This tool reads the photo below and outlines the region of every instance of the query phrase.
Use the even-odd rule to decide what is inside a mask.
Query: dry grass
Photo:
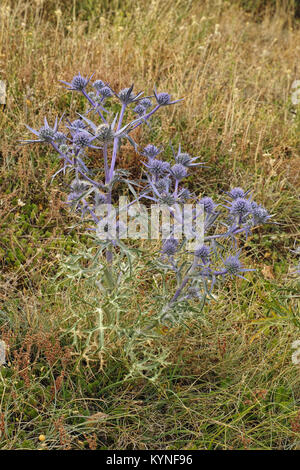
[[[300,27],[285,2],[277,2],[277,9],[264,11],[258,18],[235,2],[184,0],[123,1],[89,1],[2,0],[0,8],[0,78],[8,83],[7,105],[0,111],[1,211],[3,235],[0,241],[0,252],[3,271],[0,280],[2,337],[10,344],[10,368],[0,370],[0,447],[5,448],[39,448],[38,434],[46,434],[46,448],[171,448],[238,449],[243,448],[284,449],[299,448],[299,371],[291,362],[291,342],[299,337],[299,329],[294,320],[299,314],[298,292],[287,273],[292,261],[288,251],[299,234],[299,109],[291,104],[291,85],[300,75],[296,59],[300,48]],[[198,172],[190,185],[197,193],[213,194],[238,183],[253,188],[256,196],[275,216],[280,226],[260,229],[247,244],[248,262],[263,270],[252,276],[250,283],[238,282],[227,287],[197,321],[191,320],[189,327],[160,332],[160,339],[148,344],[155,368],[161,352],[168,354],[158,382],[136,377],[124,379],[133,367],[125,353],[131,341],[107,334],[105,354],[100,356],[102,372],[98,373],[99,361],[93,342],[87,343],[86,331],[94,323],[93,307],[80,301],[90,302],[95,294],[83,283],[52,285],[61,257],[86,243],[86,237],[69,230],[72,219],[63,208],[63,186],[50,183],[51,176],[59,166],[57,159],[44,148],[20,147],[15,143],[26,135],[24,124],[38,128],[45,114],[52,119],[66,109],[72,115],[81,101],[64,91],[57,80],[68,80],[79,71],[86,76],[94,72],[117,89],[134,82],[136,88],[151,91],[153,84],[177,97],[186,97],[182,104],[162,113],[155,123],[151,138],[165,145],[171,139],[208,162],[209,168]],[[134,279],[123,289],[137,294],[119,305],[124,327],[134,325],[140,309],[150,315],[156,308],[154,292],[164,293],[159,275],[154,283],[147,257],[138,259]],[[137,156],[125,148],[121,161],[134,174],[140,172]],[[51,359],[51,344],[62,359],[56,362]],[[148,143],[149,134],[146,130],[141,139]],[[96,359],[88,369],[84,361]]]

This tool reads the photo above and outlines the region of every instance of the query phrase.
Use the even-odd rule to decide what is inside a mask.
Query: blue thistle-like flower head
[[[132,87],[122,89],[118,94],[115,93],[116,95],[122,103],[127,105],[134,102],[138,101],[139,97],[144,93],[142,92],[140,92],[136,95],[134,95],[133,90],[134,85],[130,86]]]
[[[103,98],[108,98],[113,96],[113,92],[111,90],[108,86],[103,86],[105,87],[102,87],[99,91]]]
[[[204,264],[207,264],[209,260],[210,250],[209,246],[203,245],[202,246],[196,249],[194,253],[194,254],[196,257],[201,259]]]
[[[42,141],[49,142],[53,141],[55,138],[55,134],[56,134],[55,130],[48,126],[44,126],[40,128],[38,132],[39,134],[39,136]]]
[[[155,145],[149,144],[143,149],[142,155],[148,157],[149,159],[154,158],[160,153],[161,153],[161,150],[156,147]]]
[[[245,197],[245,193],[243,189],[239,187],[235,187],[228,193],[227,193],[232,199],[243,198]]]
[[[187,176],[187,170],[185,166],[179,163],[174,164],[170,170],[170,172],[174,178],[178,181],[182,180],[183,178]]]
[[[89,145],[91,140],[91,135],[87,132],[83,130],[75,133],[73,137],[73,143],[78,147],[84,147]]]
[[[71,128],[75,130],[80,129],[85,129],[86,126],[84,122],[80,119],[75,119],[77,120],[72,121],[71,126]]]
[[[84,91],[91,79],[94,74],[89,78],[86,78],[80,75],[82,74],[78,73],[78,75],[74,76],[71,82],[71,83],[64,81],[60,80],[63,84],[67,85],[67,86],[69,90],[80,91]]]
[[[145,114],[146,110],[146,109],[140,102],[134,109],[133,111],[140,116],[143,116]]]
[[[65,134],[61,132],[56,132],[54,137],[56,142],[59,144],[63,144],[65,143],[67,138]]]
[[[106,86],[104,82],[101,80],[97,80],[93,83],[93,86],[98,92],[102,91],[100,90]]]
[[[165,240],[161,251],[164,255],[171,256],[172,256],[176,253],[178,246],[178,240],[177,240],[173,238],[168,238],[170,239]]]
[[[96,134],[97,132],[97,137],[100,141],[105,143],[112,142],[114,138],[115,134],[113,130],[111,125],[107,124],[101,124],[101,125],[97,127]]]
[[[232,256],[228,256],[224,261],[224,265],[226,269],[226,273],[230,275],[238,275],[242,269],[242,265],[239,259],[238,255],[233,255],[235,256],[230,255]]]
[[[88,83],[88,81],[86,78],[82,77],[80,73],[74,77],[73,78],[71,82],[72,89],[75,90],[80,91],[84,90]]]
[[[186,202],[187,200],[191,198],[191,193],[187,188],[183,188],[185,189],[182,189],[178,195],[178,198],[180,202]]]
[[[180,101],[182,101],[182,99],[172,101],[171,95],[165,92],[157,93],[156,88],[154,88],[154,95],[158,105],[161,106],[166,106],[174,104]]]
[[[201,198],[199,202],[201,205],[202,203],[204,207],[204,211],[209,214],[213,213],[214,211],[215,206],[216,206],[211,197],[206,196],[202,198]]]
[[[176,163],[177,163],[188,167],[190,162],[191,162],[191,158],[189,154],[187,153],[180,153],[175,156]]]
[[[234,199],[231,205],[230,209],[230,213],[233,215],[243,216],[247,214],[251,211],[251,205],[250,201],[247,200],[242,197],[236,197],[238,198]]]
[[[95,206],[99,206],[106,203],[107,201],[107,196],[104,194],[96,191],[94,199],[95,203]]]
[[[71,191],[80,195],[89,188],[89,186],[86,182],[86,181],[78,179],[75,179],[71,182],[70,187],[73,190]]]
[[[256,225],[267,223],[271,216],[270,215],[266,209],[262,206],[258,205],[255,206],[257,207],[252,208],[253,224]]]
[[[164,176],[167,171],[169,171],[170,167],[170,163],[155,159],[151,159],[145,166],[149,169],[150,173],[157,177],[159,177]]]
[[[157,181],[156,180],[155,186],[159,192],[168,192],[169,190],[170,184],[171,182],[168,176],[167,176],[163,178],[162,178]]]
[[[150,108],[152,105],[151,99],[144,97],[146,98],[143,98],[139,101],[140,105],[141,105],[146,109]]]
[[[170,104],[171,100],[171,95],[165,92],[160,92],[162,93],[158,93],[156,97],[158,104],[162,105],[161,106]]]

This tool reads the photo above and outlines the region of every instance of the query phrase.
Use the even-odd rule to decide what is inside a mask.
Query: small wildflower
[[[179,181],[183,179],[183,178],[187,176],[187,171],[186,167],[179,163],[176,164],[171,167],[170,171],[171,175],[177,180]]]
[[[78,75],[74,76],[71,82],[72,83],[66,82],[61,80],[62,83],[66,85],[67,85],[69,90],[80,91],[84,91],[89,82],[92,77],[92,75],[89,79],[82,77],[80,73]]]
[[[73,137],[73,143],[78,147],[84,147],[89,145],[91,140],[91,135],[87,132],[83,130],[83,131],[76,132],[74,136]]]
[[[204,207],[204,211],[209,214],[213,213],[214,210],[216,206],[212,199],[210,197],[206,196],[202,198],[201,198],[199,202],[201,205],[202,203]]]
[[[143,150],[142,155],[147,157],[150,158],[154,158],[162,151],[155,146],[151,144],[148,144]]]
[[[210,249],[208,246],[204,245],[202,245],[202,246],[196,249],[194,253],[194,254],[196,257],[201,259],[204,264],[207,264],[208,260],[209,262]]]
[[[154,89],[154,95],[157,102],[159,106],[166,106],[174,104],[180,101],[182,101],[182,99],[172,101],[171,95],[165,92],[158,93],[157,94],[156,89]]]
[[[113,92],[111,90],[108,86],[105,86],[100,89],[100,94],[101,94],[103,98],[108,98],[112,96],[113,96]]]
[[[243,216],[247,214],[251,211],[251,205],[249,201],[248,200],[241,197],[235,198],[231,205],[230,209],[230,213],[234,215]]]
[[[166,240],[165,241],[162,248],[162,253],[168,256],[172,256],[176,253],[178,246],[178,240],[174,239],[175,238],[171,238]]]
[[[100,90],[106,86],[102,80],[97,80],[93,83],[93,87],[99,92],[102,91]]]

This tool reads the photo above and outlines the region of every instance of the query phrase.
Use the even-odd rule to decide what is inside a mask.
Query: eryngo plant
[[[239,187],[233,188],[225,194],[224,200],[217,205],[210,196],[205,196],[199,199],[183,186],[183,179],[193,172],[193,167],[203,164],[196,161],[197,157],[192,158],[189,154],[182,152],[180,145],[177,152],[172,149],[175,162],[173,165],[161,159],[160,151],[156,147],[148,145],[141,154],[148,159],[145,164],[147,182],[144,197],[156,203],[166,205],[176,227],[176,222],[182,222],[183,205],[192,201],[196,202],[190,221],[188,235],[194,236],[197,243],[197,234],[193,232],[192,223],[196,221],[198,217],[202,217],[203,229],[203,236],[192,250],[187,249],[188,236],[178,239],[174,233],[162,242],[160,266],[162,270],[175,272],[178,288],[159,314],[159,321],[176,319],[176,307],[190,299],[195,298],[201,301],[202,307],[208,298],[212,296],[213,288],[217,282],[227,277],[235,277],[244,278],[244,273],[254,270],[243,266],[241,259],[241,249],[237,249],[239,235],[245,234],[246,238],[255,226],[271,222],[271,216],[265,208],[253,200],[250,190],[246,191]]]
[[[84,216],[89,215],[97,226],[106,223],[104,217],[99,216],[99,207],[106,203],[109,213],[115,184],[122,180],[126,181],[126,173],[116,169],[118,153],[123,142],[127,139],[136,151],[137,145],[131,135],[132,131],[144,123],[149,124],[149,119],[162,107],[174,104],[181,100],[172,100],[168,93],[158,93],[154,88],[154,96],[144,97],[144,92],[133,93],[133,85],[116,93],[110,85],[99,79],[91,82],[92,77],[86,78],[79,73],[69,82],[62,82],[69,90],[81,93],[87,100],[87,108],[85,114],[79,114],[73,122],[66,118],[64,131],[58,130],[62,123],[62,119],[56,120],[52,127],[45,117],[44,124],[38,131],[26,126],[38,139],[23,141],[23,143],[43,143],[52,146],[63,162],[63,166],[54,176],[62,172],[71,174],[73,179],[69,185],[70,192],[66,201]],[[93,173],[88,166],[88,157],[87,152],[89,148],[99,150],[102,154],[103,173],[104,179],[100,182],[94,178]],[[113,238],[108,235],[106,241],[106,254],[108,262],[112,263],[112,247],[118,243],[117,238]],[[120,107],[119,112],[113,116],[105,106],[112,97],[117,100]],[[124,118],[129,107],[134,107],[135,118],[124,125]],[[97,121],[90,119],[91,114],[96,115]],[[87,90],[91,85],[92,91]]]
[[[170,270],[175,273],[177,281],[177,289],[159,314],[158,320],[171,319],[176,315],[176,307],[192,298],[200,299],[202,306],[212,293],[215,284],[226,277],[244,277],[244,273],[253,270],[243,266],[240,256],[242,251],[237,249],[237,237],[244,232],[247,238],[253,227],[270,221],[270,216],[267,210],[253,200],[250,192],[237,187],[228,192],[222,203],[217,203],[209,196],[198,197],[183,186],[183,180],[191,174],[196,166],[204,165],[179,147],[177,151],[172,148],[174,161],[171,163],[162,159],[162,149],[150,144],[140,151],[132,135],[135,129],[145,123],[149,125],[150,119],[160,108],[178,103],[167,93],[154,91],[154,96],[143,97],[143,92],[134,93],[133,85],[118,92],[102,80],[91,81],[92,77],[86,78],[78,74],[69,82],[63,82],[69,90],[81,93],[85,97],[87,105],[85,113],[77,115],[75,120],[64,119],[64,127],[62,131],[63,119],[57,120],[52,127],[45,118],[43,126],[38,130],[27,127],[38,139],[23,141],[27,143],[39,142],[52,146],[64,164],[54,176],[62,172],[71,176],[67,203],[77,211],[94,222],[94,230],[107,227],[107,219],[100,210],[103,205],[107,205],[109,213],[112,207],[114,191],[118,182],[123,181],[132,187],[125,171],[117,169],[118,153],[124,141],[128,141],[142,156],[146,179],[138,196],[134,190],[135,200],[131,204],[143,198],[157,205],[165,205],[175,226],[177,222],[189,226],[182,239],[177,239],[175,231],[163,240],[160,259],[158,266],[162,271]],[[119,222],[116,236],[111,236],[107,231],[107,239],[101,244],[105,247],[108,264],[112,263],[114,246],[122,246],[120,239],[121,223]],[[98,179],[88,164],[88,152],[90,148],[99,151],[102,156],[102,180]],[[204,238],[200,240],[192,224],[203,216]],[[190,202],[196,202],[188,224],[183,209],[183,205]],[[110,111],[110,102],[113,98],[119,103],[119,112],[113,115]],[[125,124],[124,120],[130,108],[136,117]],[[188,240],[193,237],[198,242],[192,251],[188,247]]]

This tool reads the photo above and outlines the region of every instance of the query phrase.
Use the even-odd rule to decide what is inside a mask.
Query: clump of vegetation
[[[5,363],[0,366],[0,448],[7,449],[298,449],[299,445],[299,366],[295,360],[299,335],[299,296],[294,254],[290,251],[298,234],[299,214],[295,197],[298,191],[299,111],[291,100],[293,82],[299,78],[295,66],[295,45],[299,43],[300,30],[292,2],[279,2],[271,8],[238,1],[226,2],[170,1],[132,2],[15,1],[3,0],[0,9],[0,79],[7,81],[7,103],[0,106],[1,216],[0,335],[5,347]],[[229,211],[235,201],[227,194],[240,185],[253,189],[256,200],[270,211],[279,225],[254,226],[251,235],[238,239],[237,251],[243,250],[243,265],[258,268],[246,278],[230,277],[215,286],[209,303],[201,310],[198,297],[189,298],[189,283],[177,305],[185,315],[183,323],[152,321],[177,291],[176,274],[169,256],[176,245],[133,241],[123,244],[125,257],[119,257],[118,246],[109,271],[102,251],[96,257],[94,241],[87,231],[88,222],[66,209],[64,193],[71,182],[60,172],[54,185],[51,177],[61,169],[61,160],[52,147],[16,146],[16,141],[24,137],[24,125],[40,126],[45,110],[50,124],[67,109],[70,122],[87,111],[83,94],[63,93],[56,80],[72,76],[73,70],[96,71],[112,90],[122,90],[133,80],[138,91],[144,83],[156,83],[158,90],[168,90],[172,96],[185,97],[180,106],[168,107],[169,112],[153,115],[150,126],[138,127],[131,134],[144,150],[151,141],[159,148],[171,139],[173,148],[183,147],[207,164],[204,172],[201,167],[188,168],[184,188],[201,199],[221,192],[228,201]],[[119,151],[120,166],[152,196],[145,172],[155,171],[148,157],[135,152],[127,138]],[[100,177],[99,150],[87,147],[87,164]],[[178,152],[169,147],[155,159],[173,164]],[[98,286],[92,282],[101,262],[103,266]],[[114,115],[117,111],[116,104],[107,96],[107,106]],[[224,197],[212,200],[225,214]],[[123,180],[118,188],[127,196],[130,189]],[[151,326],[143,337],[138,325]],[[157,262],[171,267],[158,268]]]

